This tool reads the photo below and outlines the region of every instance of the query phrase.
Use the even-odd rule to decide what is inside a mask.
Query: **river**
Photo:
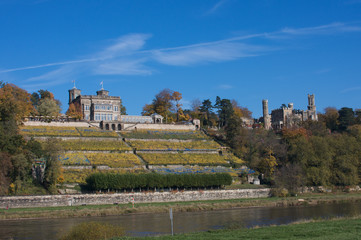
[[[348,203],[326,204],[314,206],[280,207],[245,208],[224,210],[195,212],[186,212],[174,213],[174,233],[181,233],[203,231],[214,229],[219,229],[236,225],[246,227],[250,227],[268,225],[276,225],[285,224],[306,219],[311,219],[328,218],[338,216],[348,216],[361,215],[361,203],[354,202]],[[56,239],[63,233],[67,231],[73,226],[81,222],[88,221],[98,221],[121,225],[126,229],[127,235],[134,236],[145,236],[163,234],[169,234],[171,230],[170,225],[169,214],[132,214],[130,215],[78,218],[54,219],[18,220],[0,221],[0,239],[12,240],[23,239],[45,240],[52,239]]]

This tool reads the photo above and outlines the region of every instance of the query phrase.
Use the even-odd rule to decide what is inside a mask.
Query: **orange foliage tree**
[[[29,116],[32,111],[34,109],[31,103],[30,98],[30,94],[26,91],[20,88],[13,84],[4,83],[0,82],[0,121],[8,121],[13,118],[17,123],[21,122],[23,118]]]

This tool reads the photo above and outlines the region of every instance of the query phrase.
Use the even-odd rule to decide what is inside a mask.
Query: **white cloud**
[[[144,60],[133,60],[135,61],[127,60],[117,60],[115,61],[111,61],[98,65],[94,71],[94,74],[103,75],[149,75],[153,72],[147,68],[147,67],[143,65]]]
[[[238,58],[245,57],[255,56],[259,55],[262,48],[245,44],[240,43],[224,42],[220,42],[222,43],[217,43],[206,46],[197,46],[191,47],[184,49],[179,50],[163,51],[153,51],[153,58],[157,61],[164,64],[169,65],[182,66],[191,65],[199,63],[216,62],[233,60]]]
[[[164,48],[152,49],[145,49],[146,42],[152,36],[148,34],[129,34],[113,40],[106,46],[98,51],[89,54],[85,57],[67,61],[49,63],[31,66],[20,67],[0,70],[0,73],[8,73],[33,69],[37,69],[53,67],[58,67],[57,69],[46,72],[38,76],[33,76],[22,82],[25,84],[59,84],[76,79],[80,76],[99,75],[151,75],[155,70],[151,69],[148,65],[152,60],[165,65],[180,66],[192,66],[200,64],[229,61],[242,58],[258,56],[281,49],[282,47],[275,48],[270,44],[266,45],[266,41],[262,41],[264,45],[256,44],[251,44],[252,39],[266,39],[270,40],[280,38],[295,38],[299,36],[312,36],[322,34],[335,34],[349,32],[361,31],[361,27],[355,24],[337,23],[305,28],[285,28],[278,31],[266,33],[258,33],[246,35],[241,35],[216,41]],[[223,89],[231,89],[224,86]]]

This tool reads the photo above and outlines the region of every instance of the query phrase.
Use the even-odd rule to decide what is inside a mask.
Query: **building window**
[[[85,105],[85,110],[89,110],[90,109],[89,105]]]
[[[107,105],[107,110],[112,110],[112,105]]]
[[[112,114],[107,114],[107,119],[108,121],[112,121]]]
[[[118,106],[114,106],[114,111],[118,111]]]
[[[98,121],[101,119],[100,116],[100,114],[95,114],[95,120]]]
[[[87,113],[85,116],[85,120],[89,120],[89,115]]]
[[[117,121],[118,119],[118,115],[114,115],[114,120]]]
[[[106,114],[101,114],[101,120],[104,121],[106,120]]]

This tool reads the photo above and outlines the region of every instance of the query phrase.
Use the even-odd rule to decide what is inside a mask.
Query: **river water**
[[[285,224],[306,219],[312,219],[327,218],[339,216],[348,216],[361,215],[361,203],[357,202],[348,203],[328,204],[313,206],[281,207],[268,207],[224,210],[210,211],[173,213],[174,219],[174,233],[181,233],[202,231],[225,228],[231,226],[235,226],[252,227],[256,226]],[[144,236],[164,234],[170,234],[171,230],[170,223],[169,214],[134,214],[130,215],[79,218],[57,219],[23,220],[0,221],[0,239],[32,239],[41,240],[56,239],[63,233],[67,231],[73,226],[81,222],[88,221],[97,221],[110,223],[120,225],[126,229],[127,235],[134,236]]]

